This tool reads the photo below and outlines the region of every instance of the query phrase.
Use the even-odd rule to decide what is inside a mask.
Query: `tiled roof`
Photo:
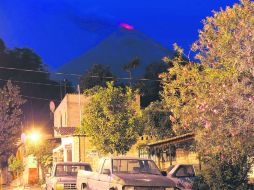
[[[74,134],[76,129],[76,127],[58,127],[60,128],[56,127],[54,129],[59,135],[64,136],[70,136]]]
[[[148,146],[159,146],[169,144],[173,144],[177,143],[184,142],[191,140],[194,140],[195,136],[194,133],[186,133],[186,134],[170,138],[162,140],[157,141],[152,143],[149,143]]]

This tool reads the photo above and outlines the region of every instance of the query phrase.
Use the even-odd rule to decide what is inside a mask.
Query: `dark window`
[[[91,168],[90,165],[57,165],[56,168],[56,177],[71,176],[77,176],[78,169],[79,170],[93,171],[92,170]]]
[[[176,171],[175,176],[178,177],[194,177],[195,175],[195,173],[192,165],[187,165],[183,166],[180,166],[178,170]]]

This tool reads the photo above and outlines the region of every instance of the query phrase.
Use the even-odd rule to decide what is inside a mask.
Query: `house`
[[[81,161],[88,162],[92,165],[93,169],[97,164],[100,154],[96,150],[96,149],[91,143],[88,136],[82,135],[84,136],[77,135],[76,131],[76,127],[80,126],[82,119],[82,113],[83,107],[89,102],[89,98],[83,95],[75,94],[66,94],[64,98],[56,109],[54,113],[54,138],[61,138],[61,145],[53,150],[53,155],[54,161],[70,161],[77,162]],[[137,146],[133,146],[133,147],[128,153],[127,155],[138,156]],[[140,104],[140,96],[136,96],[136,100]]]
[[[89,98],[83,95],[75,94],[66,94],[64,98],[56,109],[54,113],[54,138],[61,138],[61,145],[53,150],[53,155],[54,161],[69,161],[78,162],[82,161],[85,162],[89,162],[92,166],[96,164],[99,155],[96,150],[89,141],[89,137],[77,135],[75,131],[76,131],[76,127],[80,126],[82,119],[82,113],[83,107],[89,102]]]
[[[54,161],[67,161],[80,162],[78,161],[89,162],[93,168],[97,165],[97,161],[101,155],[97,152],[95,147],[90,143],[89,137],[85,136],[80,136],[75,133],[76,127],[80,125],[82,118],[82,113],[83,107],[89,102],[89,98],[83,95],[73,94],[66,94],[66,95],[54,112],[54,138],[61,138],[61,145],[53,150],[53,155]],[[135,145],[128,151],[126,155],[130,156],[145,157],[153,159],[161,169],[166,169],[170,165],[179,164],[177,163],[186,164],[194,164],[199,166],[199,160],[194,152],[185,149],[186,145],[191,144],[194,140],[194,133],[189,133],[187,134],[158,141],[156,141],[148,136],[144,136],[140,137]],[[136,101],[140,102],[139,96],[138,98],[137,96]]]
[[[160,169],[165,170],[171,165],[182,164],[192,164],[196,165],[199,170],[200,168],[200,161],[197,156],[197,154],[190,149],[190,145],[193,144],[195,135],[193,134],[195,133],[188,133],[186,134],[161,140],[150,143],[145,144],[139,148],[139,156],[153,159],[160,168]]]

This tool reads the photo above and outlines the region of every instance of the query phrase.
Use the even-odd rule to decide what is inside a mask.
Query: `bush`
[[[22,161],[23,160],[21,160],[17,158],[13,155],[11,155],[8,160],[8,165],[12,173],[13,178],[15,178],[17,176],[21,175],[24,170],[24,165]]]

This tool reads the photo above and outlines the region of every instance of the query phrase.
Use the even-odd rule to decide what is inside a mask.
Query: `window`
[[[98,164],[96,171],[98,173],[99,173],[101,168],[104,161],[105,160],[101,159]]]
[[[58,165],[57,164],[55,173],[56,177],[71,176],[77,176],[77,174],[78,170],[82,170],[91,171],[93,170],[91,169],[90,165]]]
[[[177,177],[194,177],[195,175],[195,173],[192,165],[187,165],[183,166],[180,166],[175,175]]]
[[[161,175],[157,167],[153,161],[147,160],[129,159],[117,159],[113,160],[113,173],[151,173],[157,175]]]
[[[103,165],[103,167],[101,173],[106,170],[111,170],[111,166],[110,161],[109,159],[106,159]]]
[[[60,127],[62,127],[62,114],[60,112]]]
[[[65,126],[67,126],[67,116],[65,111]]]

